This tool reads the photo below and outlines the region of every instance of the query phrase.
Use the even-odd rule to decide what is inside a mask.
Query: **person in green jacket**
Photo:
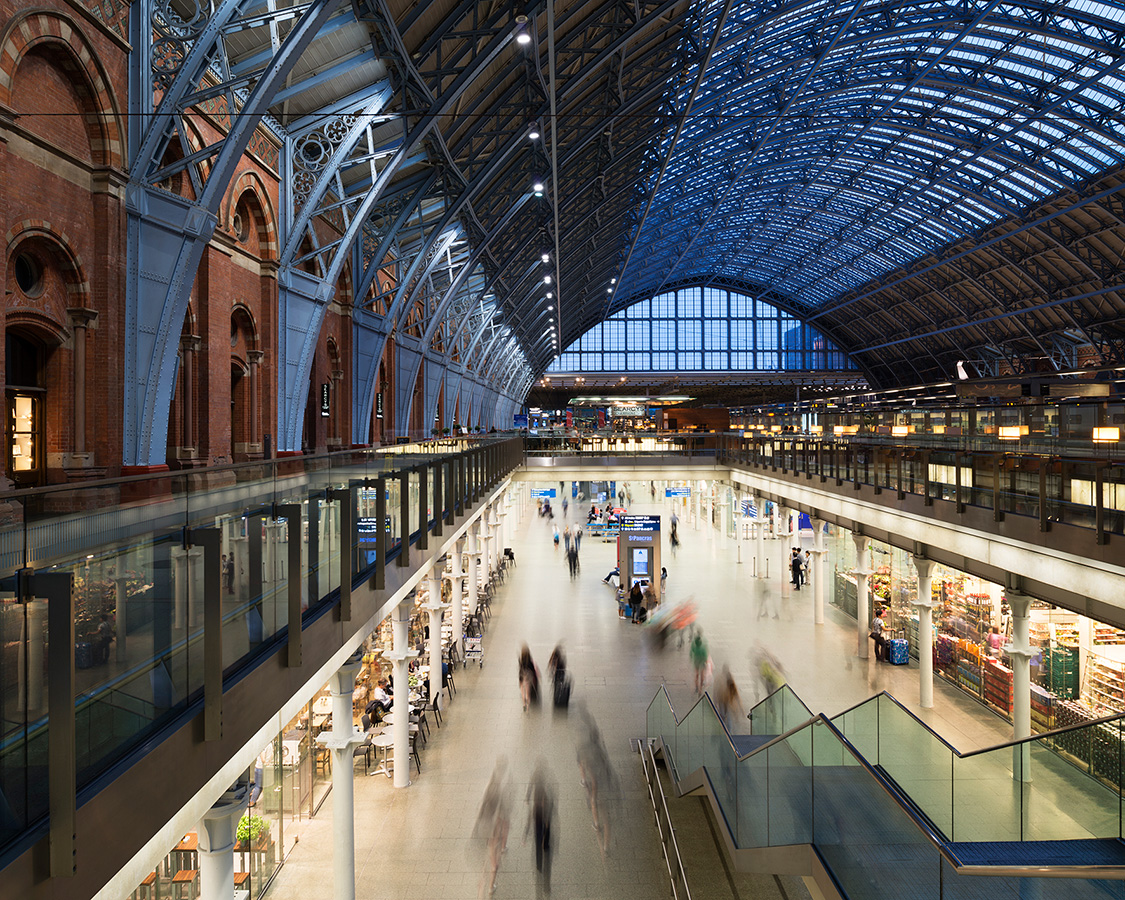
[[[709,658],[708,650],[700,632],[697,631],[691,643],[689,650],[690,659],[695,673],[695,688],[696,694],[702,694],[704,685],[707,665]]]

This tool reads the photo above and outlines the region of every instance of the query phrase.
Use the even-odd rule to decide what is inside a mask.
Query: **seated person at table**
[[[611,570],[603,580],[604,583],[610,583],[610,579],[615,576],[620,579],[619,567],[616,567],[612,570]]]
[[[365,713],[373,719],[380,718],[391,710],[393,699],[393,693],[386,678],[381,678],[372,694],[372,699],[365,709]]]

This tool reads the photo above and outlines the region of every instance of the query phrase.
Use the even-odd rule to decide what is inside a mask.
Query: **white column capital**
[[[348,659],[333,676],[330,682],[331,693],[335,696],[346,696],[354,694],[355,678],[362,669],[361,655],[357,654]]]
[[[249,794],[247,786],[242,783],[226,791],[222,796],[201,818],[201,827],[198,831],[199,850],[203,853],[216,854],[232,850],[234,842],[234,824],[248,806]]]
[[[937,564],[934,560],[916,554],[912,554],[912,562],[917,571],[919,579],[926,579],[932,577],[933,568]]]
[[[1021,592],[1013,590],[1005,589],[1004,595],[1008,603],[1014,618],[1028,618],[1030,613],[1030,608],[1033,598]]]

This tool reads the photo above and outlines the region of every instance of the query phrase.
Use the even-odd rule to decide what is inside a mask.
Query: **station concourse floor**
[[[511,790],[511,833],[492,897],[501,898],[543,896],[536,877],[533,845],[524,841],[527,787],[536,764],[544,763],[557,798],[551,894],[559,898],[666,897],[669,889],[645,784],[629,739],[645,737],[647,707],[664,680],[682,717],[694,699],[687,650],[653,649],[643,628],[619,619],[613,590],[601,580],[615,565],[616,543],[583,536],[579,577],[570,580],[562,545],[553,547],[551,525],[527,503],[520,518],[509,513],[505,543],[513,548],[517,563],[498,590],[484,640],[484,665],[455,670],[457,692],[421,754],[422,770],[408,789],[396,790],[383,774],[367,776],[356,766],[356,898],[451,898],[477,898],[485,861],[485,843],[471,835],[484,791],[498,757],[506,760]],[[919,709],[916,665],[895,667],[856,657],[856,624],[826,602],[824,626],[814,626],[811,585],[797,592],[781,577],[791,541],[767,541],[772,578],[760,581],[752,576],[753,543],[746,541],[738,564],[736,544],[680,516],[681,545],[673,558],[668,545],[668,506],[635,501],[630,512],[662,514],[663,563],[669,571],[665,602],[694,599],[716,668],[728,664],[749,708],[756,698],[751,674],[751,651],[760,642],[780,660],[791,686],[813,711],[835,714],[885,688],[962,751],[1010,740],[1011,726],[940,679],[935,679],[935,708]],[[576,763],[576,742],[584,735],[583,708],[597,721],[623,796],[609,854],[603,861]],[[268,890],[269,900],[333,896],[331,792]],[[517,685],[517,653],[526,640],[546,682],[546,662],[556,642],[563,642],[574,687],[569,716],[555,716],[547,703],[524,714]],[[805,900],[809,894],[799,878],[727,874],[725,896]],[[565,520],[558,505],[554,522],[561,530],[589,508],[572,504]],[[716,895],[693,883],[689,868],[689,886],[696,898]]]

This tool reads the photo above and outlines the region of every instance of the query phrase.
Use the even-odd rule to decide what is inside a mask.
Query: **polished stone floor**
[[[541,896],[547,886],[536,873],[532,841],[525,836],[528,786],[534,769],[542,766],[557,798],[551,894],[564,898],[664,897],[668,887],[647,792],[630,740],[645,735],[646,709],[663,680],[681,711],[693,702],[690,668],[685,650],[654,650],[643,628],[619,619],[613,591],[600,580],[614,565],[615,544],[584,537],[579,577],[570,579],[562,548],[553,547],[550,526],[528,503],[518,521],[515,513],[507,520],[518,564],[500,588],[484,641],[485,663],[456,672],[457,692],[422,755],[422,772],[408,789],[396,790],[384,775],[356,776],[356,876],[358,898],[471,898],[479,896],[487,851],[472,831],[484,791],[498,759],[506,761],[512,827],[493,893],[496,898]],[[673,558],[664,535],[668,603],[694,599],[715,664],[728,664],[749,706],[756,694],[751,661],[757,646],[767,647],[780,661],[792,686],[813,710],[834,714],[885,688],[963,751],[1000,742],[1009,737],[1012,727],[940,680],[935,686],[935,709],[918,708],[917,666],[892,667],[856,657],[856,624],[828,605],[823,626],[813,626],[811,588],[795,591],[779,577],[790,541],[770,541],[772,580],[755,580],[751,571],[752,544],[744,544],[739,564],[736,541],[723,541],[681,515],[681,546]],[[332,896],[331,793],[266,895],[277,900]],[[563,642],[575,684],[570,714],[560,718],[547,707],[522,711],[517,682],[516,654],[526,641],[545,678],[547,659],[556,643]],[[609,851],[603,858],[576,762],[576,749],[587,733],[587,715],[599,726],[616,778]],[[728,877],[729,896],[798,900],[808,895],[799,879],[761,878],[741,887]],[[635,504],[631,511],[669,513],[661,502]],[[692,890],[696,898],[718,893]]]

